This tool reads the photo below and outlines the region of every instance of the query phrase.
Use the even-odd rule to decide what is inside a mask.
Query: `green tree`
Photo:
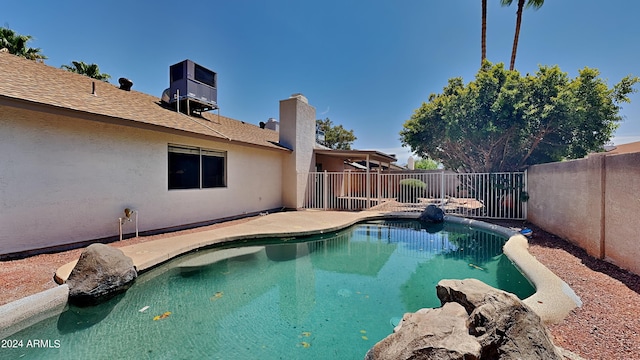
[[[428,102],[423,103],[404,124],[400,134],[402,143],[423,158],[428,157],[443,164],[446,168],[468,172],[492,172],[520,170],[531,164],[558,161],[570,158],[581,158],[591,152],[600,150],[611,138],[621,119],[619,103],[630,101],[627,95],[636,91],[633,87],[640,79],[629,75],[611,88],[599,76],[598,70],[586,68],[580,70],[577,78],[571,79],[556,66],[541,66],[535,75],[522,76],[516,71],[507,71],[502,63],[494,65],[486,60],[473,81],[465,86],[461,78],[451,78],[441,94],[431,94]]]
[[[523,9],[525,8],[532,7],[537,10],[544,4],[544,0],[526,0],[526,6],[525,4],[525,0],[518,0],[518,5],[516,15],[516,25],[511,58],[510,66],[510,70],[514,70],[517,49],[519,37],[522,18]],[[502,6],[509,6],[512,4],[513,0],[501,0]]]
[[[354,134],[353,130],[345,130],[342,125],[334,126],[332,122],[328,117],[324,120],[316,119],[316,125],[318,129],[324,132],[324,141],[318,141],[323,145],[332,149],[345,150],[350,150],[353,143],[357,138]]]
[[[71,72],[80,74],[88,76],[92,78],[106,82],[111,76],[105,73],[101,73],[97,64],[87,64],[81,61],[80,62],[76,61],[72,61],[71,66],[67,65],[62,65],[61,68]]]
[[[431,159],[426,158],[417,158],[414,163],[414,167],[415,169],[426,170],[437,170],[438,168],[438,163],[435,161]]]
[[[30,60],[38,60],[42,61],[48,58],[41,53],[41,49],[28,47],[27,44],[33,37],[29,35],[21,35],[8,28],[0,27],[0,51],[5,51],[18,56],[26,58]]]

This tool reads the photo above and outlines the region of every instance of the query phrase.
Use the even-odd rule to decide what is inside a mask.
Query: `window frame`
[[[176,190],[210,189],[221,188],[227,188],[227,152],[225,151],[198,147],[194,146],[174,144],[169,143],[167,149],[167,187],[169,191]],[[175,159],[171,154],[182,154],[186,156],[192,155],[197,155],[197,175],[192,174],[188,175],[190,178],[185,178],[181,179],[177,178],[173,170],[178,169],[177,164],[172,162],[180,159]],[[185,164],[189,172],[188,166],[191,165],[192,171],[194,166],[193,158],[189,165],[188,158],[184,158]],[[204,175],[211,173],[210,177],[205,180]],[[191,177],[197,176],[197,182]]]

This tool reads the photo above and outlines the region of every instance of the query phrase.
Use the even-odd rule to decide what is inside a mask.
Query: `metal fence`
[[[526,172],[500,173],[460,173],[441,171],[363,172],[357,171],[332,172],[310,172],[307,177],[307,186],[304,207],[310,209],[339,210],[377,210],[395,212],[422,212],[428,205],[433,204],[443,209],[445,213],[477,218],[508,219],[526,219],[526,203],[528,199],[526,183]]]

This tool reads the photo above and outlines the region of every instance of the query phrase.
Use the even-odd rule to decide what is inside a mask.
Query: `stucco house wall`
[[[321,168],[321,171],[336,172],[341,172],[350,168],[344,164],[344,160],[341,158],[328,156],[320,154],[316,156],[316,164],[319,164]]]
[[[118,235],[118,218],[124,215],[123,211],[126,207],[139,211],[139,230],[144,231],[194,223],[282,207],[282,159],[292,154],[285,152],[169,133],[148,130],[11,107],[0,107],[0,153],[4,154],[0,166],[0,255],[67,244]],[[227,152],[227,188],[181,190],[168,190],[168,144],[188,145]],[[125,233],[133,232],[135,228],[132,223],[125,223]]]

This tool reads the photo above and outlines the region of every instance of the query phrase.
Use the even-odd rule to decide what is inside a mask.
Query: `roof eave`
[[[264,145],[237,140],[218,136],[210,135],[153,124],[138,121],[78,110],[17,98],[12,97],[0,94],[0,106],[4,106],[45,113],[76,118],[80,119],[135,128],[151,131],[182,135],[202,139],[224,142],[276,151],[286,151],[291,152],[292,150],[275,143],[268,141],[264,141],[269,144]]]

